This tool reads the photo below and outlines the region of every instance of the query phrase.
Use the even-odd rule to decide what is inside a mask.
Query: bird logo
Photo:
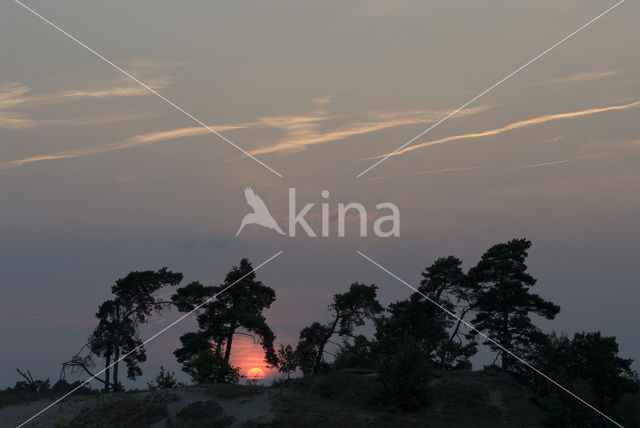
[[[263,200],[254,192],[252,188],[246,187],[244,192],[247,203],[253,210],[253,212],[245,215],[236,234],[236,238],[246,225],[253,224],[257,224],[267,228],[272,229],[284,236],[285,234],[273,218]]]

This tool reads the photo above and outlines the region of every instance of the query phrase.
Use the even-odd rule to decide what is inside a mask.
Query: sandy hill
[[[347,427],[351,428],[368,427],[542,427],[543,412],[534,404],[534,397],[509,375],[495,371],[449,372],[440,374],[432,381],[434,399],[428,408],[406,414],[387,413],[370,405],[375,389],[375,373],[364,370],[347,369],[321,376],[291,380],[268,388],[236,385],[215,385],[193,386],[155,391],[128,392],[105,395],[72,396],[35,420],[28,426],[39,427],[222,427]],[[50,400],[41,399],[30,403],[0,407],[0,427],[14,427],[48,404]]]

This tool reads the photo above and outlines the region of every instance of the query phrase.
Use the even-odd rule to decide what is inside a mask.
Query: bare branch
[[[74,357],[70,360],[66,362],[62,363],[63,368],[61,369],[64,371],[66,367],[71,367],[73,371],[73,369],[78,367],[82,369],[94,379],[106,385],[107,385],[107,381],[96,376],[88,369],[87,364],[87,359],[79,358]]]
[[[27,368],[26,373],[26,374],[16,368],[17,372],[25,379],[33,391],[37,392],[38,388],[36,385],[30,372]]]

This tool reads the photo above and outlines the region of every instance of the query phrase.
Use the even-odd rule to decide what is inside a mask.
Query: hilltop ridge
[[[376,373],[370,370],[342,369],[323,375],[282,381],[270,387],[216,384],[182,387],[162,390],[122,392],[105,395],[73,396],[53,408],[29,425],[35,427],[155,427],[266,427],[371,427],[378,428],[395,426],[412,427],[543,427],[544,411],[535,404],[536,398],[510,375],[496,370],[439,372],[431,382],[434,394],[430,405],[411,413],[396,413],[370,404],[375,393]],[[0,427],[15,426],[48,404],[48,400],[42,399],[25,404],[0,407]]]

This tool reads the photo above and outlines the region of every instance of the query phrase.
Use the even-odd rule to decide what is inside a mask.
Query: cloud
[[[0,129],[6,129],[15,130],[31,128],[37,126],[38,126],[37,121],[30,118],[24,113],[16,112],[4,111],[0,110]]]
[[[565,139],[565,137],[563,136],[559,136],[555,137],[548,139],[543,142],[547,143],[551,143],[561,141]]]
[[[0,85],[0,110],[4,110],[17,106],[30,107],[74,101],[90,99],[96,99],[112,97],[118,97],[141,96],[149,94],[148,90],[140,86],[132,86],[132,85],[93,89],[81,89],[43,93],[28,95],[31,89],[20,83],[13,82]],[[167,83],[165,79],[156,79],[151,82],[150,86],[155,89],[160,89],[166,87]]]
[[[575,157],[574,157],[562,160],[552,161],[527,165],[515,167],[515,169],[524,169],[542,167],[556,165],[572,162],[577,158]]]
[[[56,120],[33,118],[21,111],[15,111],[16,108],[25,109],[60,103],[82,101],[118,97],[130,97],[145,96],[151,94],[148,90],[136,84],[130,84],[100,88],[78,89],[51,92],[33,93],[30,88],[19,82],[0,83],[0,129],[27,129],[45,125],[79,125],[111,123],[122,120],[133,120],[141,116],[128,115],[112,116],[108,119],[93,118],[60,119]],[[169,86],[172,79],[167,76],[158,76],[157,72],[175,67],[181,63],[163,63],[147,59],[135,59],[128,62],[130,69],[135,70],[137,75],[145,77],[145,82],[153,89],[160,90]]]
[[[0,85],[0,129],[19,130],[48,125],[60,125],[71,126],[113,123],[128,120],[136,120],[142,118],[150,117],[149,115],[133,114],[123,114],[90,118],[58,119],[40,119],[34,118],[24,112],[14,111],[15,107],[26,109],[32,107],[65,102],[112,97],[146,96],[149,92],[140,87],[127,86],[88,90],[74,90],[28,95],[30,89],[20,83],[11,83]]]
[[[0,128],[12,130],[18,130],[50,125],[55,126],[91,126],[96,125],[118,123],[128,121],[132,121],[157,117],[153,114],[141,113],[130,113],[72,119],[33,119],[23,113],[14,112],[0,111]]]
[[[479,165],[481,166],[461,167],[453,167],[449,168],[435,169],[413,172],[392,175],[378,176],[366,179],[366,181],[373,181],[402,176],[411,176],[431,174],[451,173],[477,170],[490,168],[492,165]],[[531,164],[516,166],[511,169],[524,169],[565,164],[584,156],[575,156],[567,159]]]
[[[16,160],[1,162],[0,169],[6,169],[18,167],[26,164],[49,160],[77,158],[87,156],[152,144],[163,141],[205,134],[211,132],[202,127],[198,126],[167,131],[155,132],[138,135],[121,141],[100,145],[67,150],[38,155]],[[242,126],[228,126],[216,127],[220,131],[225,131],[242,128]]]
[[[93,117],[70,119],[48,119],[39,121],[41,125],[53,125],[76,126],[88,126],[104,124],[121,123],[119,122],[134,121],[144,119],[150,119],[156,117],[156,114],[146,113],[134,113],[130,112],[120,114],[104,115],[97,117]]]
[[[366,181],[375,181],[383,179],[398,177],[403,176],[412,176],[433,174],[450,173],[461,172],[489,168],[489,165],[479,165],[481,166],[459,167],[455,167],[436,169],[425,170],[414,172],[409,172],[398,174],[381,176],[377,176],[363,179]]]
[[[312,145],[343,140],[350,137],[402,126],[427,123],[438,119],[449,112],[444,110],[403,110],[391,112],[369,112],[364,115],[372,118],[374,120],[358,121],[352,122],[327,132],[320,132],[318,121],[329,119],[321,116],[308,118],[311,119],[302,126],[293,127],[281,127],[286,133],[285,138],[277,143],[249,151],[253,156],[282,152],[298,151]],[[477,114],[486,110],[492,106],[482,105],[462,112],[461,116]]]
[[[640,140],[634,139],[629,140],[623,140],[591,141],[585,144],[579,149],[577,154],[564,159],[554,160],[530,164],[505,166],[505,168],[516,170],[561,165],[573,162],[578,160],[595,159],[611,156],[628,156],[630,152],[634,152],[640,149]],[[364,181],[373,181],[404,176],[412,176],[430,174],[452,173],[491,168],[499,168],[499,165],[478,165],[480,166],[460,167],[454,167],[410,172],[365,178]],[[544,142],[554,142],[562,138],[558,137]]]
[[[339,140],[353,136],[411,124],[421,124],[441,117],[445,111],[437,110],[400,110],[389,112],[366,112],[360,115],[346,115],[328,115],[328,105],[333,98],[328,96],[313,99],[314,109],[312,115],[290,115],[261,117],[256,121],[224,125],[211,125],[218,133],[250,128],[273,128],[282,130],[286,136],[280,142],[251,151],[251,155],[300,150],[309,145]],[[174,140],[208,134],[210,131],[200,125],[164,131],[159,131],[137,135],[117,142],[38,155],[0,163],[0,169],[15,168],[26,164],[49,160],[76,158],[119,150],[133,148],[169,140]],[[335,119],[354,120],[351,124],[344,125],[334,130],[323,133],[319,131],[320,124]],[[476,114],[492,106],[482,105],[463,112],[467,115]],[[368,117],[367,121],[358,118],[361,116]]]
[[[538,86],[565,86],[573,84],[582,83],[605,78],[619,74],[622,71],[604,71],[600,72],[592,72],[578,73],[559,78],[545,80],[517,85],[521,87]]]
[[[568,113],[564,113],[540,116],[535,118],[511,123],[502,127],[480,132],[456,135],[421,143],[411,146],[409,146],[394,153],[388,153],[377,156],[360,159],[362,160],[374,160],[392,156],[398,156],[414,150],[420,149],[453,141],[478,139],[483,137],[496,135],[517,129],[557,120],[575,118],[592,115],[599,113],[610,111],[631,109],[640,106],[640,101],[636,101],[628,104],[583,110]]]

